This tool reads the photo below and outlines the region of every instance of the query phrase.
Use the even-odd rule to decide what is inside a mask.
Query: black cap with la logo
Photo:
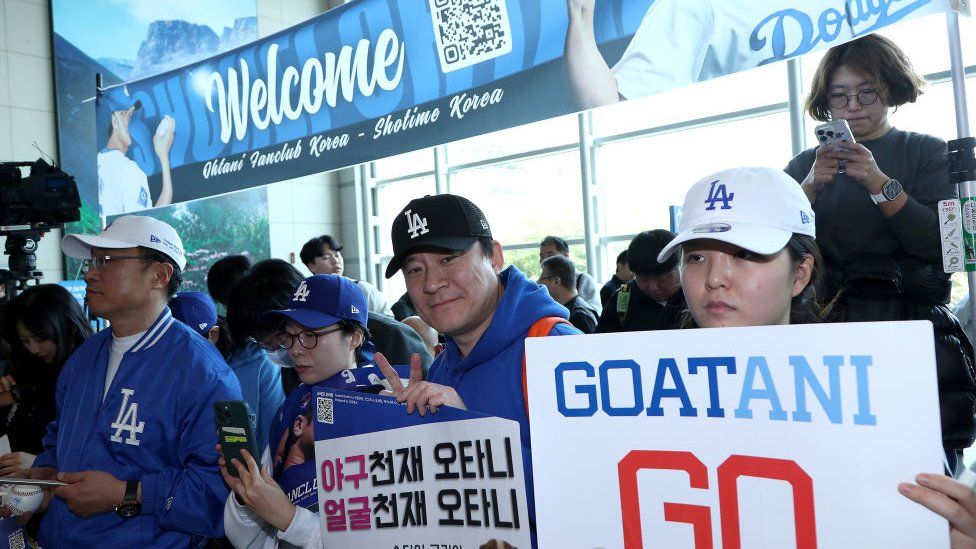
[[[482,211],[468,199],[457,195],[441,194],[415,199],[410,202],[393,221],[391,236],[394,254],[385,272],[385,277],[390,278],[399,270],[407,256],[421,248],[452,251],[460,251],[468,249],[481,237],[492,237],[489,225]]]

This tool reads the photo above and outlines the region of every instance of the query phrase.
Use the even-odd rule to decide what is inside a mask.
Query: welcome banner
[[[99,168],[99,182],[137,181],[129,192],[133,202],[154,203],[160,194],[179,202],[333,169],[581,110],[611,101],[631,99],[796,56],[838,44],[902,20],[945,8],[939,0],[482,0],[358,0],[259,41],[171,72],[102,91],[97,102],[98,135],[108,139]]]
[[[925,321],[685,330],[527,339],[527,375],[539,547],[658,547],[804,549],[847,547],[948,548],[949,538],[945,520],[902,496],[896,487],[921,472],[941,472],[943,459],[932,325]]]

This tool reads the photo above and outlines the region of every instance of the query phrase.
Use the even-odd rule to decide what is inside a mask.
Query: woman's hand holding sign
[[[903,495],[942,516],[948,520],[951,528],[950,535],[952,549],[976,549],[976,493],[971,486],[961,483],[943,475],[922,473],[915,477],[918,484],[902,483],[898,488]]]
[[[449,406],[462,409],[466,409],[463,401],[453,387],[423,381],[423,373],[419,354],[414,354],[411,358],[411,366],[409,384],[405,387],[396,371],[382,353],[375,353],[375,362],[391,385],[391,391],[383,393],[396,397],[396,401],[407,404],[407,413],[411,414],[416,409],[421,416],[426,415],[428,407],[431,413],[436,413],[441,406]]]

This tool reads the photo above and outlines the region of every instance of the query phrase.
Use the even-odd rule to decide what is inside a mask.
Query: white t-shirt
[[[367,301],[368,310],[372,312],[388,316],[393,317],[392,310],[385,297],[377,287],[365,280],[356,280],[357,285],[362,289],[366,297]]]
[[[108,365],[103,393],[103,399],[104,399],[117,372],[123,356],[147,331],[143,331],[138,333],[122,337],[116,337],[113,332],[109,356]]]
[[[106,149],[97,154],[98,186],[98,197],[102,215],[108,216],[139,211],[152,207],[148,183],[146,175],[139,167],[137,163],[127,157],[119,149]]]
[[[623,55],[612,69],[621,96],[631,99],[688,85],[701,81],[755,67],[765,61],[775,57],[774,47],[781,48],[780,54],[791,54],[799,48],[803,39],[803,28],[797,19],[770,17],[785,6],[813,18],[813,32],[817,32],[817,19],[825,9],[834,9],[843,14],[845,3],[841,0],[794,0],[776,5],[760,0],[655,0],[644,16],[638,29]],[[847,19],[838,22],[837,34],[829,43],[819,40],[813,49],[829,47],[854,38]]]

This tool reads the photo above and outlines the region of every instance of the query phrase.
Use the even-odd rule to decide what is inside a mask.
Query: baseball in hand
[[[13,485],[7,492],[2,495],[2,501],[3,505],[11,510],[14,515],[19,515],[25,513],[36,511],[40,506],[43,500],[44,494],[42,488],[38,486],[26,485]]]

